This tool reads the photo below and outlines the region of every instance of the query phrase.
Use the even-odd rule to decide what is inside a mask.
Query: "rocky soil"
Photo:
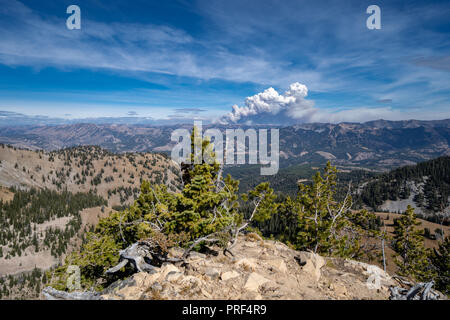
[[[176,265],[167,263],[156,269],[155,273],[137,273],[128,279],[116,282],[101,293],[102,299],[169,299],[189,300],[204,299],[359,299],[389,299],[389,286],[400,285],[379,267],[356,261],[324,257],[308,252],[301,252],[290,249],[287,245],[275,241],[261,240],[251,234],[241,237],[239,244],[233,249],[234,257],[215,250],[208,254],[192,253],[185,263]],[[181,251],[172,250],[171,256],[180,256]]]

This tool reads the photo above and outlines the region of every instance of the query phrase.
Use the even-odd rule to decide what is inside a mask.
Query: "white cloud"
[[[432,114],[425,112],[421,109],[417,110],[412,109],[398,110],[392,108],[388,106],[378,107],[359,107],[348,109],[321,109],[315,106],[314,101],[306,99],[308,92],[307,86],[296,82],[289,86],[289,89],[284,94],[280,94],[272,87],[245,100],[245,105],[241,107],[234,105],[231,112],[217,120],[218,123],[227,124],[263,124],[288,125],[296,123],[317,122],[335,123],[344,122],[365,122],[379,119],[392,120],[417,119],[429,120],[446,118],[450,117],[450,111]]]
[[[247,98],[245,101],[245,106],[240,107],[236,105],[232,106],[232,111],[220,119],[219,122],[226,123],[250,123],[256,120],[260,123],[267,123],[278,122],[292,118],[304,118],[311,117],[315,110],[313,101],[304,99],[308,93],[308,88],[304,85],[295,81],[284,94],[279,94],[274,88],[270,87],[263,92]]]

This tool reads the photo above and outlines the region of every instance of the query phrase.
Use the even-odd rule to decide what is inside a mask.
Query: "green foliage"
[[[120,212],[111,213],[109,217],[100,220],[94,232],[88,236],[87,240],[79,253],[75,253],[66,259],[66,263],[54,273],[54,286],[59,289],[66,290],[66,271],[69,264],[79,265],[82,277],[81,281],[84,288],[100,288],[114,280],[105,276],[105,271],[116,263],[118,258],[118,251],[127,247],[136,241],[150,238],[157,241],[161,248],[167,249],[171,246],[178,246],[186,248],[200,248],[206,241],[213,242],[225,248],[237,233],[245,228],[249,224],[244,221],[244,214],[238,211],[238,183],[229,176],[222,178],[220,172],[220,164],[216,161],[209,139],[200,140],[195,127],[191,137],[192,143],[197,140],[202,147],[203,154],[207,153],[212,161],[200,161],[191,165],[185,165],[183,174],[184,186],[181,192],[177,193],[170,192],[165,185],[153,185],[146,181],[142,182],[140,195],[132,206]],[[273,210],[273,191],[267,183],[259,186],[243,197],[255,203],[253,217],[259,221],[267,219]],[[191,154],[191,161],[194,162],[194,154]]]
[[[378,222],[375,216],[364,211],[353,213],[350,209],[353,201],[348,193],[341,202],[336,200],[337,170],[328,162],[324,170],[323,176],[318,172],[314,175],[312,184],[299,184],[297,197],[293,199],[289,197],[280,197],[276,200],[277,206],[277,213],[273,215],[270,221],[259,225],[266,236],[273,236],[291,245],[298,250],[311,250],[315,252],[330,255],[346,257],[357,257],[365,253],[361,244],[363,235],[372,237],[379,236],[377,229]]]
[[[121,248],[120,244],[114,241],[113,237],[108,234],[103,235],[98,233],[88,233],[87,237],[87,241],[83,246],[81,251],[70,254],[66,259],[64,265],[56,269],[53,276],[52,286],[57,289],[62,290],[66,290],[67,280],[68,276],[67,267],[74,264],[80,268],[81,276],[81,284],[84,289],[101,289],[107,284],[111,283],[115,278],[105,276],[105,271],[109,268],[117,264],[119,257],[118,252]]]
[[[447,236],[443,241],[439,243],[438,249],[433,249],[433,251],[430,255],[430,258],[435,275],[434,279],[436,283],[436,288],[446,294],[450,296],[450,236]]]
[[[46,189],[41,190],[33,189],[28,190],[13,190],[14,196],[12,200],[8,202],[0,202],[0,246],[4,245],[12,249],[8,254],[9,257],[14,256],[20,256],[26,247],[30,246],[34,246],[35,252],[44,249],[50,249],[53,256],[58,257],[65,253],[70,239],[78,232],[81,226],[81,220],[80,211],[84,209],[103,205],[107,204],[105,200],[99,196],[91,192],[87,193],[71,193],[66,190],[62,192],[58,192]],[[36,225],[62,217],[70,217],[71,221],[67,225],[65,229],[61,229],[56,227],[48,227],[44,230],[40,232],[36,232]]]
[[[409,205],[406,211],[400,218],[395,220],[394,229],[393,247],[396,253],[396,263],[399,269],[399,274],[406,276],[410,276],[418,280],[428,280],[432,277],[432,273],[430,269],[430,265],[428,257],[429,253],[427,249],[424,246],[424,242],[423,231],[415,227],[421,224],[414,213],[414,209]]]
[[[440,212],[449,205],[448,201],[450,194],[450,157],[447,156],[420,163],[414,166],[407,166],[396,169],[388,173],[382,174],[376,177],[364,187],[361,196],[362,201],[376,210],[385,200],[392,200],[405,199],[409,197],[411,191],[406,182],[411,181],[418,183],[423,183],[423,190],[414,197],[414,201],[424,209],[433,212]]]

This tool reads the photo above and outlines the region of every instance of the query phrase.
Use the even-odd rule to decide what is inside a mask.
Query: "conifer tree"
[[[450,236],[447,236],[443,241],[439,243],[438,249],[434,249],[430,256],[432,267],[435,273],[434,279],[436,283],[436,288],[446,294],[450,296]]]
[[[394,230],[393,247],[396,254],[396,259],[395,261],[399,269],[399,274],[406,276],[410,276],[418,280],[428,280],[432,277],[428,256],[428,252],[424,245],[423,231],[415,227],[421,224],[417,219],[413,209],[409,204],[406,211],[400,218],[395,220]]]
[[[349,189],[343,201],[336,201],[337,170],[329,161],[324,169],[323,177],[318,171],[314,176],[311,184],[299,184],[298,196],[294,199],[287,197],[278,208],[279,215],[292,226],[292,221],[296,221],[295,233],[290,230],[285,231],[283,237],[297,249],[302,250],[310,250],[317,253],[346,257],[354,257],[361,254],[362,221],[372,219],[365,210],[354,214],[350,210],[352,203]]]
[[[71,264],[80,266],[82,287],[88,288],[93,286],[98,289],[116,279],[105,274],[106,270],[117,264],[119,256],[119,251],[138,241],[148,241],[156,244],[162,252],[167,252],[170,247],[176,246],[185,248],[185,257],[191,250],[200,249],[202,245],[214,243],[230,253],[238,238],[238,234],[247,228],[252,220],[260,221],[269,218],[274,209],[273,192],[267,183],[263,183],[243,197],[244,201],[252,201],[253,209],[251,216],[246,218],[239,210],[238,193],[238,181],[232,179],[229,175],[224,179],[221,174],[221,167],[216,159],[208,138],[202,140],[194,126],[191,138],[194,147],[194,142],[201,146],[202,154],[207,154],[212,161],[204,161],[209,157],[202,157],[201,161],[194,161],[195,153],[191,153],[191,164],[183,166],[183,190],[178,193],[169,192],[166,185],[154,185],[144,180],[141,186],[141,193],[133,205],[121,212],[115,212],[100,220],[94,232],[89,234],[80,252],[71,254],[66,260],[66,264],[55,271],[56,276],[53,282],[54,287],[61,290],[67,289],[65,283],[67,266]],[[125,274],[117,273],[117,278]]]

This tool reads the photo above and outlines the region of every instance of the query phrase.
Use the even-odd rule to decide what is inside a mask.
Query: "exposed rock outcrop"
[[[400,284],[377,266],[351,260],[328,258],[309,252],[301,252],[293,250],[286,245],[275,241],[256,241],[250,237],[242,236],[234,250],[234,257],[224,254],[218,249],[216,255],[207,255],[194,252],[182,263],[164,263],[159,267],[154,267],[151,273],[139,272],[125,280],[118,281],[95,297],[102,299],[177,299],[181,300],[192,299],[323,299],[389,299],[391,293],[390,289]],[[172,249],[170,256],[179,256],[182,250]]]

